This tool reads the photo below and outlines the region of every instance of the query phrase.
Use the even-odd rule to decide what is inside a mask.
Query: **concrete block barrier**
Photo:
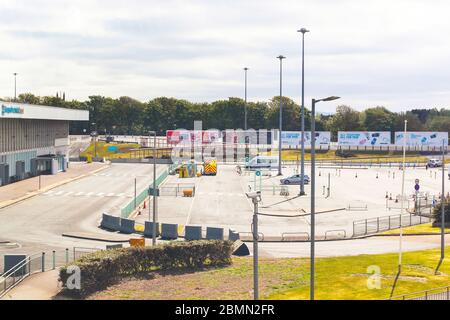
[[[211,227],[207,227],[207,232],[206,239],[211,240],[223,240],[224,238],[224,229],[222,228]]]
[[[147,237],[153,237],[153,222],[147,221],[145,221],[144,236]],[[160,234],[160,228],[159,223],[156,223],[156,236],[157,238]]]
[[[233,241],[240,240],[240,236],[238,232],[233,229],[229,229],[228,240]]]
[[[202,238],[202,227],[200,226],[186,226],[185,229],[185,240],[201,240]]]
[[[164,223],[160,226],[162,227],[161,237],[168,240],[171,239],[177,239],[178,237],[178,224],[168,224]]]
[[[103,213],[102,217],[101,226],[103,228],[114,231],[120,231],[121,227],[121,218]]]
[[[128,234],[135,233],[135,222],[134,220],[122,218],[120,221],[120,232],[123,233]]]

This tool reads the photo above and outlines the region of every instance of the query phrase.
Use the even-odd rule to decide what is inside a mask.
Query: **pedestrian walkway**
[[[26,199],[77,179],[81,178],[90,174],[94,174],[108,167],[108,165],[103,163],[70,163],[70,167],[64,172],[59,173],[56,175],[44,175],[27,179],[4,186],[0,187],[0,209],[7,206]]]
[[[37,273],[30,276],[26,278],[3,297],[2,300],[50,300],[59,293],[61,289],[58,282],[59,274],[59,270],[57,269],[41,273]]]
[[[116,197],[131,198],[134,196],[130,194],[120,193],[111,193],[97,192],[99,193],[93,192],[87,192],[79,191],[81,192],[69,191],[63,191],[65,190],[59,191],[50,190],[41,194],[42,196],[59,197],[102,197],[100,198],[109,197]]]

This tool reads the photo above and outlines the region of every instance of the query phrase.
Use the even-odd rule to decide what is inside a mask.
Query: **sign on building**
[[[338,131],[338,145],[343,146],[382,146],[391,144],[391,133],[386,131],[374,132],[370,132],[356,131],[352,132]]]

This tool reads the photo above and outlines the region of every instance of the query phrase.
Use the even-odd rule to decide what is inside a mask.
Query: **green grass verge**
[[[179,274],[167,273],[141,279],[125,279],[120,283],[94,295],[89,299],[252,299],[252,258],[233,258],[233,265],[228,267]],[[379,254],[326,258],[317,258],[316,263],[316,299],[388,299],[393,288],[397,271],[398,254]],[[282,259],[260,259],[260,296],[265,299],[309,299],[309,259],[303,258],[284,258]],[[403,266],[402,273],[393,291],[394,296],[450,285],[450,262],[444,261],[438,274],[434,273],[439,261],[441,251],[437,249],[403,253]],[[380,289],[369,289],[367,284],[370,275],[368,269],[371,265],[380,267],[381,276]],[[450,248],[446,248],[446,256],[450,255]]]
[[[87,157],[88,155],[94,157],[96,150],[97,157],[104,158],[102,157],[109,158],[132,158],[132,153],[128,150],[138,148],[141,146],[139,144],[127,143],[118,144],[116,143],[108,143],[100,141],[95,144],[91,143],[89,147],[81,153],[80,157]],[[118,152],[112,152],[108,151],[108,146],[114,146],[118,147]]]
[[[319,149],[316,153],[316,160],[350,161],[382,163],[387,162],[398,162],[403,160],[401,153],[387,152],[381,152],[377,151],[371,152],[351,151],[352,157],[348,157],[348,158],[337,156],[333,150],[322,152]],[[300,158],[300,150],[282,150],[282,160],[294,161]],[[416,153],[407,153],[407,161],[410,162],[417,162],[415,161],[423,162],[429,159]],[[305,159],[310,161],[310,154],[305,152]],[[272,152],[273,155],[279,155],[275,152]]]
[[[429,223],[425,224],[417,225],[409,227],[404,227],[403,230],[403,234],[431,234],[429,233],[436,234],[440,234],[441,232],[441,227],[432,227],[432,223]],[[386,235],[393,234],[397,234],[399,233],[399,229],[394,229],[380,233],[383,234],[388,234]],[[445,232],[450,232],[450,228],[445,228]]]

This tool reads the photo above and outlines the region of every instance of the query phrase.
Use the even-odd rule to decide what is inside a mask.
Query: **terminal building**
[[[69,121],[89,121],[89,111],[46,106],[23,104],[0,101],[1,110],[0,117],[0,186],[30,177],[43,174],[54,174],[66,170],[68,163],[69,139]]]

